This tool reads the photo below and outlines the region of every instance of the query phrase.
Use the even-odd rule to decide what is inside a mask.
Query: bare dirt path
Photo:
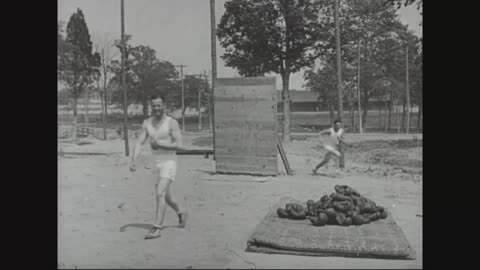
[[[179,156],[180,168],[173,190],[179,201],[187,205],[190,215],[186,229],[166,228],[161,238],[147,241],[143,239],[151,224],[155,209],[152,172],[148,168],[148,155],[141,159],[136,173],[128,172],[128,160],[124,155],[68,157],[58,158],[58,247],[59,268],[156,268],[254,268],[252,264],[245,262],[240,256],[254,264],[258,268],[422,268],[422,218],[416,215],[422,214],[422,185],[421,169],[414,161],[421,160],[421,144],[401,145],[380,142],[359,144],[358,148],[352,147],[347,154],[347,170],[333,178],[334,170],[330,167],[319,171],[326,175],[310,176],[312,164],[319,161],[324,152],[315,148],[315,139],[291,142],[285,146],[291,165],[297,173],[293,176],[270,177],[265,183],[233,181],[207,181],[203,179],[215,170],[212,158],[206,159],[201,156]],[[330,194],[335,184],[350,185],[381,205],[388,207],[417,254],[416,260],[385,260],[331,257],[316,257],[266,254],[245,252],[246,242],[255,227],[275,202],[280,198],[287,195],[303,200],[320,198],[324,194]],[[362,169],[368,168],[368,158],[380,149],[391,153],[386,159],[414,160],[409,164],[391,165],[379,161],[374,165],[384,171],[390,167],[417,168],[417,172],[404,173],[398,172],[382,176]],[[89,145],[78,146],[61,144],[64,149],[87,151],[123,152],[123,140],[105,142],[96,141]],[[166,217],[166,225],[174,225],[177,221],[174,212],[169,208]],[[198,136],[187,136],[186,143],[192,145],[199,140]]]

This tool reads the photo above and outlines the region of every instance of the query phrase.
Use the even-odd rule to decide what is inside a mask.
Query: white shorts
[[[338,157],[339,156],[342,154],[336,149],[337,148],[331,145],[327,145],[323,147],[328,151],[327,154],[333,153],[334,155]]]
[[[173,159],[167,160],[163,159],[159,159],[155,161],[155,165],[157,170],[157,172],[160,178],[165,178],[174,181],[176,176],[177,170],[177,161]]]

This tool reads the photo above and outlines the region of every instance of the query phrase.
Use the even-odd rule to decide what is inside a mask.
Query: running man
[[[342,147],[341,147],[340,143],[345,143],[344,136],[344,131],[342,127],[342,123],[339,119],[334,121],[334,126],[328,129],[324,130],[319,133],[320,136],[324,136],[325,134],[329,134],[330,139],[335,141],[334,146],[330,145],[324,145],[327,152],[323,160],[312,170],[313,174],[316,174],[318,169],[329,162],[332,157],[334,157],[336,161],[340,168],[344,168],[343,151]]]
[[[161,236],[160,232],[162,228],[167,204],[177,213],[179,221],[178,227],[184,228],[186,224],[187,213],[185,209],[179,207],[170,190],[171,185],[175,180],[177,169],[177,161],[176,150],[184,149],[182,145],[182,141],[181,132],[177,121],[166,115],[165,100],[163,96],[154,95],[150,98],[150,102],[152,110],[152,116],[145,120],[142,125],[142,129],[138,137],[138,141],[134,146],[130,169],[132,172],[136,170],[135,162],[140,154],[142,146],[148,141],[153,154],[156,167],[156,209],[155,222],[151,230],[145,237],[145,239],[153,239]]]

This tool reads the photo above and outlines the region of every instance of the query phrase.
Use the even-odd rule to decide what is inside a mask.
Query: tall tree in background
[[[418,106],[417,121],[416,127],[421,130],[421,121],[423,105],[423,62],[423,58],[422,39],[420,38],[418,42],[416,47],[412,51],[412,59],[410,62],[409,71],[410,69],[410,91],[412,100],[412,104],[416,105]]]
[[[416,41],[413,33],[400,23],[398,16],[394,7],[384,5],[383,0],[373,0],[371,1],[340,1],[340,19],[342,74],[343,84],[353,86],[354,82],[358,80],[358,71],[352,72],[359,67],[358,64],[360,59],[361,75],[360,85],[363,113],[362,123],[364,127],[367,120],[367,115],[369,100],[374,97],[380,100],[384,100],[384,104],[389,106],[390,112],[393,101],[401,100],[405,94],[405,45],[414,46]],[[322,51],[318,63],[319,68],[314,72],[314,68],[307,70],[304,77],[307,81],[306,86],[312,90],[329,93],[328,78],[334,77],[334,70],[332,66],[335,60],[334,12],[331,1],[324,1],[320,3],[322,28],[321,32],[326,33],[325,44],[321,47]],[[343,96],[348,102],[353,96],[345,91]],[[330,102],[338,102],[338,99],[328,101]],[[354,105],[349,102],[350,107]]]
[[[338,107],[339,101],[338,91],[333,92],[332,83],[336,83],[335,75],[336,59],[337,54],[336,50],[335,21],[334,16],[335,10],[332,1],[319,1],[321,27],[320,32],[324,33],[323,37],[324,41],[320,48],[321,54],[317,62],[318,68],[313,67],[305,72],[304,77],[307,82],[306,87],[313,91],[319,92],[322,100],[329,103],[329,109],[331,113],[331,119],[333,122],[333,116],[332,111],[334,107]],[[341,44],[340,43],[341,57],[342,83],[344,86],[342,100],[344,97],[350,106],[350,112],[352,116],[354,92],[352,88],[357,79],[358,43],[361,34],[358,30],[357,23],[357,17],[353,16],[355,14],[350,1],[339,1],[339,25]],[[354,121],[351,125],[354,126]]]
[[[421,10],[421,15],[423,12],[423,0],[384,0],[385,4],[395,6],[399,9],[403,6],[406,7],[416,2],[417,4],[417,10]]]
[[[328,64],[328,62],[323,65],[316,70],[312,69],[305,71],[304,78],[306,82],[305,87],[311,91],[319,93],[319,102],[322,108],[328,107],[330,114],[330,123],[333,124],[334,118],[334,114],[335,104],[337,104],[338,95],[336,89],[336,77],[335,62],[331,61]]]
[[[100,76],[96,78],[97,80],[97,87],[101,97],[102,111],[102,124],[103,128],[104,138],[105,140],[107,138],[106,129],[106,124],[108,112],[108,82],[112,75],[112,71],[111,67],[113,59],[117,56],[112,48],[115,46],[115,41],[106,35],[95,43],[95,50],[99,53],[100,57],[100,66],[99,70]]]
[[[198,107],[198,96],[201,88],[201,106],[208,105],[207,100],[209,97],[209,91],[205,91],[206,86],[204,80],[200,77],[190,75],[186,75],[184,79],[184,94],[185,106],[184,111],[188,107],[193,108]],[[174,101],[174,106],[177,107],[181,106],[181,95],[180,91],[175,91],[169,95]]]
[[[159,92],[167,93],[167,89],[170,89],[172,84],[167,80],[174,79],[176,75],[174,65],[167,61],[161,62],[156,56],[156,52],[149,47],[140,45],[131,49],[130,54],[132,58],[131,63],[131,67],[136,79],[136,85],[135,89],[139,92],[136,97],[136,101],[142,104],[144,117],[148,116],[148,97],[154,93]]]
[[[58,21],[57,24],[57,75],[61,77],[61,72],[66,68],[65,66],[68,55],[69,44],[65,41],[64,31],[63,28],[64,22],[62,21]]]
[[[362,119],[364,128],[366,131],[366,123],[368,119],[369,99],[375,96],[374,88],[378,85],[376,81],[384,79],[381,70],[381,66],[375,57],[383,54],[382,49],[384,48],[380,45],[380,41],[387,39],[391,36],[392,31],[395,31],[395,27],[399,25],[399,19],[394,8],[383,4],[382,0],[373,0],[371,1],[351,1],[353,11],[357,22],[359,38],[362,40],[362,69],[361,88],[363,96],[362,109],[363,107],[363,115]]]
[[[339,18],[339,0],[334,0],[334,18],[335,24],[336,56],[336,63],[337,83],[338,105],[338,118],[341,122],[343,119],[343,90],[342,73],[341,50],[340,25]]]
[[[319,10],[317,6],[317,1],[311,0],[232,0],[225,3],[225,12],[221,19],[217,32],[221,46],[225,49],[225,53],[222,57],[227,66],[236,68],[241,76],[263,76],[267,73],[281,74],[282,80],[283,114],[283,141],[290,141],[289,79],[291,74],[297,72],[305,67],[311,66],[318,55],[317,48],[323,40],[319,18]]]
[[[167,102],[171,103],[176,101],[169,95],[178,89],[178,83],[176,80],[178,74],[173,64],[167,61],[160,61],[156,56],[156,51],[147,46],[140,45],[128,49],[128,62],[126,74],[126,82],[129,87],[128,96],[129,103],[141,104],[143,109],[143,116],[148,117],[148,98],[153,94],[162,93],[167,94]],[[118,85],[121,77],[121,71],[117,62],[112,67],[115,73],[114,77],[110,81]],[[122,92],[118,89],[112,97],[115,102],[119,103],[123,102]]]
[[[100,60],[98,54],[92,54],[92,43],[90,39],[90,35],[84,17],[83,12],[79,9],[73,14],[72,14],[67,25],[66,37],[65,41],[68,43],[70,48],[62,59],[60,74],[59,78],[66,83],[72,94],[73,102],[73,136],[76,141],[77,109],[77,104],[78,98],[83,91],[85,87],[92,83],[92,77],[96,69],[99,65]]]

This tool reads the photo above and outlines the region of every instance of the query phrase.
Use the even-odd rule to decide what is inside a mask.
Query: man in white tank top
[[[185,210],[180,208],[170,191],[170,186],[175,180],[177,169],[177,161],[176,150],[183,149],[182,144],[181,132],[177,121],[166,115],[165,110],[164,98],[160,96],[152,96],[150,100],[152,111],[152,116],[145,120],[142,125],[142,129],[138,137],[138,141],[134,146],[130,168],[131,172],[136,170],[135,162],[141,151],[142,146],[148,141],[153,155],[157,171],[156,196],[156,217],[151,231],[146,235],[145,239],[153,239],[161,236],[160,232],[162,228],[167,204],[177,213],[179,219],[179,223],[178,227],[185,228],[187,213]]]
[[[340,120],[335,120],[333,127],[322,131],[318,134],[323,137],[325,134],[329,134],[327,138],[324,139],[324,147],[327,151],[327,152],[324,158],[313,170],[313,174],[316,174],[318,169],[330,161],[333,156],[336,160],[336,161],[340,168],[344,167],[342,158],[343,156],[343,152],[340,147],[340,143],[345,143],[344,136],[344,131],[342,127],[341,128],[342,124]]]

